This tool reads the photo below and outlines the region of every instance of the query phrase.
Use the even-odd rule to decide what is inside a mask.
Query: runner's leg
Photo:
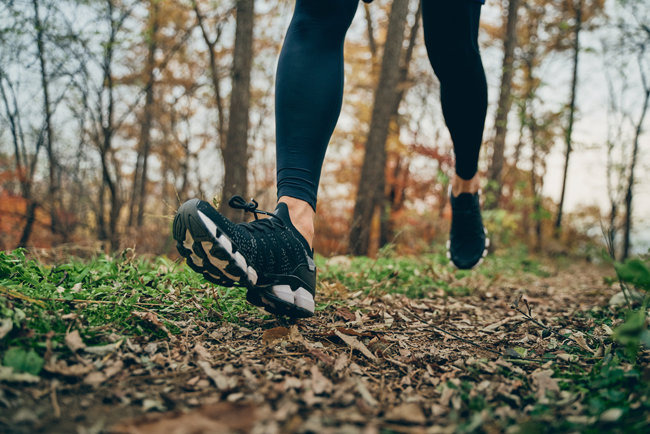
[[[343,65],[343,46],[346,33],[358,6],[358,0],[297,0],[293,17],[286,36],[279,60],[276,82],[276,118],[278,199],[288,204],[293,220],[303,220],[308,227],[316,207],[318,185],[325,152],[339,116],[342,102],[344,74]],[[312,228],[303,229],[298,227],[311,244]]]
[[[423,26],[426,46],[430,62],[440,82],[441,103],[444,117],[452,138],[456,160],[456,173],[462,182],[471,180],[476,176],[479,153],[481,145],[487,106],[487,85],[478,45],[478,34],[481,2],[476,0],[422,0],[423,14]]]

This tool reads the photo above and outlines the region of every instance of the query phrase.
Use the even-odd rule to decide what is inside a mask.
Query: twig
[[[514,358],[509,356],[501,352],[484,346],[476,343],[468,339],[459,336],[453,333],[434,325],[429,323],[414,312],[409,311],[412,315],[425,324],[429,327],[441,333],[449,335],[455,339],[481,349],[488,352],[495,354],[507,360],[519,360],[537,362],[545,362],[550,361],[546,359],[534,358],[522,357]]]
[[[529,321],[537,325],[543,329],[548,331],[553,334],[563,339],[567,339],[575,343],[578,347],[582,348],[578,342],[574,339],[572,337],[563,335],[555,330],[534,319],[530,314],[530,307],[529,310],[529,315],[522,310],[515,304],[511,305],[511,307],[518,312],[525,318]],[[599,344],[601,343],[594,337],[586,333],[583,334],[591,339],[592,339],[594,343]],[[527,301],[526,304],[528,306]]]
[[[429,323],[414,312],[410,311],[410,313],[423,323],[437,331],[448,335],[460,341],[467,343],[471,345],[502,357],[507,358],[504,354],[496,350],[491,349],[483,346],[465,338],[455,335],[455,334],[441,328]]]
[[[57,382],[53,381],[51,385],[51,401],[54,413],[54,417],[58,420],[61,416],[61,410],[59,405],[58,402],[56,390]]]
[[[36,300],[50,301],[65,302],[75,303],[102,304],[112,304],[117,305],[123,303],[120,301],[107,300],[77,299],[51,298],[41,297],[36,298]],[[136,302],[135,305],[140,306],[162,306],[158,303],[152,303]]]

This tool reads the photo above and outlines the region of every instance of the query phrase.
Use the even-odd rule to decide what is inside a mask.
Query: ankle
[[[454,174],[451,184],[452,188],[452,193],[454,198],[463,193],[467,193],[474,194],[478,192],[480,187],[480,180],[477,172],[472,178],[467,180],[462,178],[456,174]]]
[[[286,204],[288,208],[291,221],[294,226],[305,239],[311,248],[313,247],[314,229],[314,221],[315,213],[310,204],[302,200],[287,196],[282,196],[278,201]]]

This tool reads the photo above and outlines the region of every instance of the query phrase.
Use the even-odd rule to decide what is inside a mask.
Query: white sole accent
[[[277,285],[272,287],[272,291],[275,296],[284,301],[288,303],[294,304],[295,299],[294,298],[294,294],[289,285]]]
[[[217,240],[222,247],[230,254],[232,254],[233,249],[232,248],[232,244],[230,240],[224,235],[222,233],[217,239]]]
[[[217,232],[217,228],[214,222],[208,218],[205,214],[198,210],[197,211],[197,212],[204,225],[213,236],[216,240],[217,236],[216,234]]]
[[[247,268],[248,268],[246,261],[242,254],[239,252],[235,252],[235,254],[231,255],[235,261],[236,263],[242,271],[247,272]]]
[[[247,269],[247,275],[250,282],[254,285],[257,283],[258,276],[256,270],[254,270],[250,265]]]
[[[315,302],[311,293],[300,286],[296,291],[292,291],[289,285],[276,285],[272,287],[272,292],[276,297],[285,302],[296,306],[313,313],[315,309]],[[263,302],[275,308],[275,305],[271,301],[263,297],[262,298]]]
[[[315,304],[314,299],[311,293],[305,289],[300,287],[294,292],[295,301],[295,305],[312,313],[314,312],[315,308]]]
[[[201,211],[197,210],[199,217],[216,242],[228,253],[242,271],[246,273],[249,281],[254,285],[257,281],[258,276],[256,272],[252,267],[248,266],[244,257],[240,252],[233,253],[232,241],[223,234],[217,236],[217,227],[213,221]],[[211,264],[221,271],[227,277],[236,282],[240,281],[240,277],[231,275],[224,270],[229,263],[227,260],[221,260],[212,256],[209,252],[212,246],[210,242],[202,242],[203,247]]]

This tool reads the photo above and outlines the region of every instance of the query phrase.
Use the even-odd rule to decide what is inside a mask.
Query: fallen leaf
[[[230,378],[225,375],[220,371],[213,368],[209,362],[201,360],[196,363],[204,372],[214,383],[218,390],[223,391],[229,390],[233,388],[236,384],[236,378]]]
[[[349,336],[340,332],[339,330],[335,330],[335,334],[349,346],[354,349],[359,351],[365,356],[371,360],[376,362],[376,356],[361,342],[357,338],[353,336]]]
[[[36,383],[40,381],[40,377],[27,373],[22,373],[14,371],[12,367],[0,366],[0,381],[15,382]]]
[[[88,353],[100,356],[104,356],[113,352],[117,350],[121,346],[122,341],[117,341],[119,342],[104,345],[87,347],[84,348],[84,351]]]
[[[316,365],[311,366],[312,383],[312,387],[314,394],[319,395],[328,394],[332,392],[333,387],[332,382],[322,374]]]
[[[593,354],[595,352],[589,346],[586,341],[582,332],[577,332],[572,334],[572,337],[577,344],[583,349]]]
[[[547,395],[547,391],[556,392],[560,391],[557,379],[551,378],[554,372],[551,369],[545,370],[538,369],[531,374],[533,385],[536,390],[536,394],[538,399],[540,403],[546,403],[549,401]]]
[[[161,322],[156,314],[152,312],[148,311],[132,311],[132,315],[137,317],[150,323],[162,331],[166,333],[167,337],[171,339],[172,335],[165,325]]]
[[[388,410],[386,414],[385,419],[388,421],[411,424],[421,425],[426,423],[426,418],[419,404],[415,403],[404,403]]]
[[[370,393],[367,388],[363,381],[361,379],[357,378],[356,380],[358,392],[368,405],[374,407],[378,405],[378,403]]]
[[[281,326],[265,330],[262,335],[262,341],[268,344],[281,339],[286,339],[290,333],[289,329],[285,327]]]
[[[73,353],[78,351],[78,350],[86,348],[86,346],[83,342],[78,330],[75,330],[70,333],[67,333],[65,337],[65,342],[68,347]]]
[[[212,356],[204,346],[199,342],[197,342],[194,347],[193,350],[201,360],[212,361]]]
[[[3,318],[0,322],[0,339],[4,338],[12,329],[13,327],[13,323],[11,319],[9,318]]]
[[[346,353],[341,353],[334,363],[334,371],[337,372],[341,371],[346,367],[348,366],[348,361],[349,363],[348,357]]]
[[[48,364],[44,366],[44,370],[51,373],[71,377],[80,377],[86,375],[93,370],[94,370],[94,366],[91,364],[86,365],[82,364],[78,364],[68,365],[65,361],[61,360],[55,361],[51,359]]]
[[[255,424],[259,417],[257,409],[253,404],[235,404],[228,402],[220,402],[212,405],[207,405],[190,412],[170,412],[157,415],[155,419],[142,417],[128,421],[123,421],[107,430],[109,432],[132,434],[185,433],[217,433],[250,432]]]
[[[104,373],[97,371],[89,373],[84,379],[83,382],[86,384],[93,386],[97,386],[103,383],[107,379]]]
[[[609,423],[618,421],[621,417],[623,414],[623,410],[620,408],[611,408],[607,410],[606,410],[602,413],[601,414],[599,419],[603,422],[609,422]]]

